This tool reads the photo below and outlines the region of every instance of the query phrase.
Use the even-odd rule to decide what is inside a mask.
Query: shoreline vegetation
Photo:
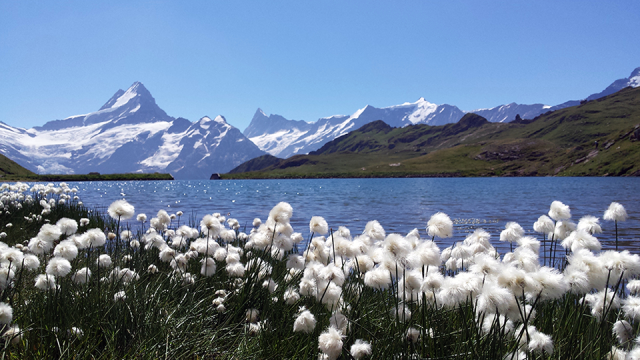
[[[175,180],[171,174],[157,173],[136,173],[114,174],[93,174],[45,174],[23,175],[13,176],[15,175],[6,175],[0,178],[0,182],[15,182],[19,181],[26,182],[63,182],[86,181],[140,181],[163,180]]]
[[[174,180],[173,175],[166,173],[133,173],[111,174],[90,173],[88,174],[37,174],[21,166],[14,161],[0,153],[0,183],[17,182],[62,182],[85,181],[116,181],[129,180],[133,181],[158,180]]]
[[[574,175],[518,175],[512,174],[479,176],[471,175],[465,175],[458,173],[439,173],[433,174],[411,173],[384,173],[362,174],[341,173],[309,174],[289,174],[269,173],[257,172],[255,173],[225,174],[220,174],[219,180],[233,180],[266,179],[352,179],[375,178],[452,178],[475,177],[570,177]],[[581,177],[603,177],[616,176],[627,177],[631,176],[635,177],[640,176],[640,174],[626,175],[613,175],[606,174],[602,175],[578,175]]]
[[[556,200],[534,224],[507,223],[499,234],[491,234],[478,227],[459,235],[447,214],[434,213],[424,227],[405,234],[387,234],[379,221],[371,220],[364,229],[333,228],[320,216],[311,217],[308,229],[293,229],[290,222],[294,210],[288,203],[279,203],[262,219],[255,218],[251,229],[241,229],[239,220],[215,213],[196,218],[161,210],[153,217],[137,213],[124,199],[113,202],[103,214],[84,205],[77,190],[68,184],[4,184],[0,186],[0,345],[4,359],[56,358],[217,359],[293,358],[299,359],[640,359],[640,255],[616,249],[618,234],[624,234],[627,216],[624,206],[614,202],[603,214],[604,227],[596,217],[586,216],[574,224],[569,207]],[[611,233],[615,224],[616,250],[603,249],[596,236],[604,231]],[[496,241],[509,242],[511,251],[500,255],[493,246]]]

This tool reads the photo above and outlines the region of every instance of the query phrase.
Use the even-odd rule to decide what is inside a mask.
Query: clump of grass
[[[10,359],[37,358],[244,358],[501,359],[602,359],[614,352],[639,353],[633,340],[640,328],[640,300],[635,295],[640,289],[640,256],[624,251],[599,251],[599,243],[593,236],[600,227],[593,217],[571,228],[569,208],[554,201],[549,214],[552,219],[542,217],[534,228],[544,233],[541,253],[539,241],[520,232],[517,225],[509,223],[502,238],[516,245],[512,252],[500,255],[492,245],[489,232],[479,229],[442,251],[436,244],[436,238],[453,236],[453,224],[446,214],[436,213],[427,224],[426,240],[417,229],[405,235],[387,234],[377,221],[369,222],[361,235],[353,236],[348,228],[331,229],[322,217],[311,218],[308,237],[295,232],[289,223],[293,209],[286,203],[277,204],[263,222],[256,220],[248,233],[241,231],[239,222],[215,213],[180,224],[180,218],[159,210],[157,217],[129,219],[135,210],[122,200],[109,209],[110,216],[86,209],[72,189],[65,185],[2,185],[0,224],[5,231],[0,249],[0,318],[3,356]]]

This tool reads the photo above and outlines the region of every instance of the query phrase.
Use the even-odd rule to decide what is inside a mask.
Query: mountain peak
[[[224,127],[231,127],[226,121],[226,120],[223,116],[219,115],[212,119],[208,116],[204,116],[197,122],[197,126],[204,129],[208,129],[212,126],[217,127],[221,125]]]
[[[224,125],[228,125],[228,124],[225,117],[221,115],[219,115],[214,118],[215,123],[216,122]]]
[[[137,98],[142,99],[149,99],[155,102],[153,98],[150,93],[141,82],[136,81],[125,91],[120,89],[99,109],[102,110],[120,107],[125,105],[133,99]]]
[[[368,109],[371,107],[371,106],[367,104],[366,106],[358,110],[353,114],[352,113],[351,118],[357,118]]]

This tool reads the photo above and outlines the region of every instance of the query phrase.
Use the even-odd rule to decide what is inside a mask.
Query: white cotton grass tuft
[[[640,280],[635,279],[629,281],[626,286],[629,291],[632,295],[640,293]]]
[[[505,241],[511,243],[515,242],[524,236],[524,230],[518,223],[514,222],[508,222],[505,226],[505,230],[502,231],[500,235],[500,241]]]
[[[398,259],[405,258],[409,253],[412,250],[411,245],[404,237],[398,234],[389,234],[385,239],[383,244],[384,248],[387,253],[392,254],[394,258]]]
[[[218,219],[212,215],[207,214],[203,217],[200,223],[201,232],[209,238],[214,238],[218,236],[223,227]]]
[[[625,360],[640,360],[640,346],[636,346],[628,352],[626,356]]]
[[[280,202],[271,210],[269,214],[269,218],[280,224],[288,224],[292,216],[293,210],[290,204],[285,202]]]
[[[570,249],[572,252],[576,252],[581,249],[585,249],[593,251],[598,251],[601,249],[601,245],[599,241],[592,235],[587,231],[583,229],[579,229],[572,232],[562,241],[561,246],[566,249]]]
[[[11,306],[3,302],[0,302],[0,324],[10,324],[13,318],[13,310]]]
[[[135,211],[134,207],[125,200],[118,200],[113,202],[108,208],[108,213],[113,219],[118,220],[125,220],[129,219],[134,216]]]
[[[131,231],[129,230],[125,230],[120,233],[120,238],[125,241],[130,239],[132,236],[133,235]]]
[[[339,330],[332,326],[330,326],[326,331],[322,332],[318,339],[318,348],[331,359],[336,359],[342,354],[343,340],[344,336]]]
[[[22,262],[24,258],[24,254],[16,248],[6,248],[0,248],[0,262],[5,263],[10,263],[14,266],[19,268],[22,266]],[[17,244],[18,247],[21,244]],[[3,245],[2,247],[4,247],[4,243]]]
[[[499,313],[503,314],[507,312],[509,308],[516,305],[514,295],[511,291],[503,287],[492,281],[485,281],[481,291],[476,297],[475,301],[476,307],[476,312],[479,314],[483,313],[487,314],[491,314],[497,311]]]
[[[46,274],[40,274],[35,277],[35,287],[43,291],[56,289],[56,285],[55,276]]]
[[[177,253],[176,250],[171,248],[167,246],[159,252],[159,259],[163,262],[168,263],[166,262],[171,262],[175,257]]]
[[[598,233],[603,233],[598,218],[590,215],[587,215],[582,217],[579,221],[577,226],[577,230],[582,230],[587,232],[592,235]]]
[[[91,271],[88,267],[84,267],[72,274],[72,281],[78,284],[83,284],[87,283],[91,276]]]
[[[37,235],[37,238],[41,239],[44,241],[48,242],[52,242],[58,240],[62,234],[62,232],[58,226],[49,224],[44,224],[40,229],[40,230]]]
[[[616,296],[614,292],[610,291],[603,290],[593,294],[589,294],[585,295],[584,300],[589,306],[591,308],[591,312],[594,317],[599,320],[601,319],[605,311],[609,310],[616,310],[621,307],[620,300],[618,296]]]
[[[540,296],[540,299],[545,300],[553,300],[561,298],[569,289],[569,285],[564,275],[554,268],[544,266],[529,274],[534,285],[529,287],[529,290],[531,297]]]
[[[449,217],[449,216],[441,212],[439,212],[431,216],[430,220],[428,221],[426,230],[429,236],[432,237],[436,236],[440,238],[447,238],[452,236],[453,232],[453,223]]]
[[[603,219],[609,221],[625,221],[628,217],[627,213],[623,205],[616,202],[612,202],[609,207],[604,214]]]
[[[625,317],[634,321],[640,321],[640,297],[634,296],[629,296],[623,300],[622,310],[625,315]],[[638,281],[637,279],[633,281]]]
[[[363,234],[367,236],[373,240],[384,240],[386,234],[384,229],[381,225],[377,220],[372,220],[367,223],[363,232]]]
[[[286,290],[283,296],[283,298],[288,305],[292,305],[296,303],[300,298],[300,294],[294,289],[291,288]]]
[[[75,220],[68,218],[60,218],[56,223],[56,224],[60,229],[62,234],[66,235],[70,235],[75,234],[78,228],[78,224]]]
[[[504,331],[505,334],[512,334],[515,328],[513,321],[508,319],[503,315],[493,314],[489,314],[484,317],[481,329],[484,334],[489,334],[493,328],[499,331],[505,330]]]
[[[611,351],[606,354],[605,357],[606,360],[626,360],[628,355],[627,352],[622,349],[615,347],[617,346],[611,346]]]
[[[371,344],[361,339],[357,339],[353,345],[351,346],[350,351],[351,356],[355,359],[360,359],[366,356],[371,356],[372,352]]]
[[[315,328],[317,322],[314,316],[310,311],[303,308],[302,310],[296,318],[294,322],[293,329],[294,332],[312,333]]]
[[[633,329],[629,322],[625,320],[619,320],[614,323],[612,328],[612,332],[616,337],[620,345],[621,344],[625,344],[633,338]]]
[[[201,261],[202,264],[200,274],[207,277],[215,275],[216,271],[216,264],[215,260],[209,257],[206,258],[202,260]]]
[[[326,221],[323,217],[317,216],[313,216],[310,221],[310,226],[309,224],[310,232],[321,235],[323,235],[327,234],[329,230],[328,225]]]
[[[15,277],[15,273],[13,269],[13,267],[6,267],[2,266],[1,268],[0,266],[0,290],[7,288],[11,283],[14,277]]]
[[[440,250],[435,242],[429,241],[423,241],[418,245],[414,251],[414,254],[419,257],[422,266],[433,266],[438,267],[441,263],[440,254]]]
[[[245,317],[247,322],[252,323],[254,323],[258,321],[259,313],[260,313],[259,310],[255,309],[249,309],[246,311],[246,315]]]
[[[23,268],[29,270],[35,270],[40,267],[40,262],[37,256],[32,254],[25,254],[23,260]]]
[[[73,240],[64,240],[57,245],[54,249],[53,255],[57,257],[62,257],[70,261],[76,258],[78,254],[78,249]]]
[[[569,206],[564,204],[559,201],[553,201],[550,207],[549,213],[548,213],[551,218],[556,221],[561,220],[567,220],[571,218],[571,214]]]
[[[49,260],[46,269],[46,273],[58,277],[63,277],[70,273],[71,269],[72,269],[71,264],[67,259],[60,257],[54,257]]]
[[[18,325],[13,325],[7,328],[2,337],[5,341],[9,341],[12,345],[16,345],[20,344],[22,340],[23,334],[21,330]]]
[[[86,236],[88,243],[89,246],[95,248],[103,246],[106,242],[106,236],[103,231],[103,230],[98,228],[94,228],[94,229],[87,230],[84,234],[84,236]]]
[[[535,353],[546,353],[547,355],[551,355],[554,349],[552,340],[550,336],[546,334],[540,332],[536,330],[531,331],[532,325],[529,328],[529,341],[527,345],[528,350]]]
[[[42,255],[49,252],[53,246],[53,242],[44,240],[38,237],[37,237],[30,239],[30,240],[27,246],[30,252],[36,255]]]
[[[106,268],[111,266],[112,265],[112,261],[111,257],[107,254],[101,254],[96,260],[97,265],[101,268]]]
[[[121,301],[125,301],[127,297],[125,291],[119,291],[114,294],[114,301],[117,302]]]
[[[576,230],[576,224],[570,221],[567,220],[557,221],[553,235],[557,240],[563,240],[567,237],[575,230]]]
[[[550,233],[554,231],[554,222],[548,216],[544,215],[543,215],[538,218],[538,220],[533,224],[533,228],[535,232],[547,234],[545,233]]]
[[[245,267],[242,263],[238,262],[236,263],[228,263],[225,268],[230,277],[243,277],[245,273]]]
[[[382,267],[378,267],[365,273],[364,280],[365,285],[375,289],[386,289],[391,283],[391,273],[386,269]]]
[[[157,220],[158,220],[159,224],[165,227],[171,223],[171,218],[169,214],[164,210],[159,210],[156,216]]]

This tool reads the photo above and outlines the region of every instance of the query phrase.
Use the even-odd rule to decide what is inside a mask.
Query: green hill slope
[[[21,166],[12,160],[1,154],[0,155],[0,178],[12,177],[27,176],[32,176],[36,175],[36,174],[25,168]]]
[[[543,114],[534,120],[509,123],[491,123],[476,114],[467,114],[458,123],[441,126],[418,125],[401,128],[393,128],[381,121],[373,122],[334,140],[308,155],[299,155],[260,167],[244,167],[252,171],[223,175],[228,178],[372,177],[437,176],[537,176],[556,175],[565,176],[640,175],[640,88],[628,88],[606,97],[577,106]]]

